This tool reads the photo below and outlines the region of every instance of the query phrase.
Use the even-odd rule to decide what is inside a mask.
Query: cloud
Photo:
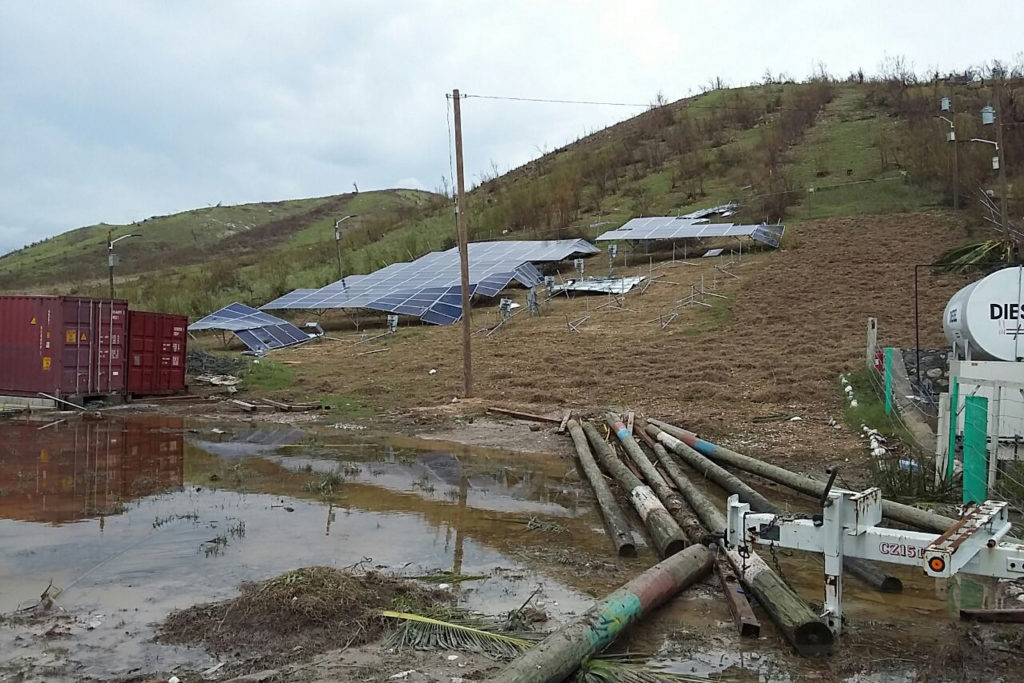
[[[1018,49],[1011,31],[957,31],[960,2],[934,2],[926,12],[945,21],[923,21],[919,5],[883,2],[806,2],[754,4],[732,0],[681,3],[655,0],[486,3],[446,2],[220,1],[97,0],[89,3],[0,3],[0,123],[5,151],[0,156],[0,253],[75,227],[97,222],[124,222],[210,204],[271,200],[345,192],[357,181],[361,190],[411,183],[434,189],[449,172],[449,113],[444,95],[456,86],[466,93],[647,103],[660,91],[670,99],[683,98],[717,75],[736,86],[759,79],[765,68],[799,77],[810,73],[819,61],[840,75],[860,67],[873,72],[885,53],[903,54],[921,70],[933,65],[949,67],[1012,55]],[[463,101],[467,176],[472,182],[495,166],[503,170],[641,110],[471,99]],[[1023,23],[1024,5],[994,1],[989,8],[1008,27]]]

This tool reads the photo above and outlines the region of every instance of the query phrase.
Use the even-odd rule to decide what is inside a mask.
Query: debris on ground
[[[213,354],[197,349],[188,349],[186,360],[187,374],[192,375],[239,375],[247,369],[247,362],[239,358]]]
[[[204,374],[193,377],[193,381],[200,384],[209,384],[215,386],[233,386],[238,384],[243,380],[233,375],[225,375]]]
[[[330,425],[330,428],[351,431],[365,430],[367,428],[362,425],[347,423],[336,423]]]
[[[213,652],[249,652],[267,654],[285,654],[300,646],[305,653],[313,653],[334,648],[365,644],[380,637],[387,626],[387,620],[378,613],[382,610],[393,609],[425,611],[453,602],[451,593],[421,586],[413,582],[375,572],[356,574],[328,567],[310,567],[296,570],[263,582],[242,584],[240,596],[222,602],[202,604],[172,613],[160,628],[158,639],[173,644],[200,645]]]

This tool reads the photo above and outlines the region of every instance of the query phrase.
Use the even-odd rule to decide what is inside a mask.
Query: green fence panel
[[[884,364],[885,396],[885,413],[890,416],[892,412],[892,375],[893,353],[893,348],[889,347],[885,349]]]
[[[968,395],[964,400],[965,405],[964,412],[963,483],[963,502],[982,502],[987,499],[988,431],[988,398]]]

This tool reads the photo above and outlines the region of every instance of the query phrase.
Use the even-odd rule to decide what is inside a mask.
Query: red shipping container
[[[123,300],[97,299],[74,297],[25,295],[21,296],[0,296],[0,393],[34,396],[41,392],[62,398],[80,399],[123,394],[125,389],[125,359],[127,302]]]
[[[127,392],[132,395],[148,395],[171,394],[184,391],[186,370],[187,317],[169,314],[130,311],[128,317]]]

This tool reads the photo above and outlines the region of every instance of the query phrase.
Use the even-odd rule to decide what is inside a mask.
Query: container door
[[[125,386],[125,356],[127,313],[127,307],[125,302],[107,301],[95,301],[97,322],[96,329],[95,357],[97,370],[95,392],[105,394],[123,393]]]
[[[152,392],[154,385],[154,374],[156,323],[156,317],[147,313],[132,311],[129,316],[128,387],[129,392],[133,394],[146,394]]]
[[[93,359],[91,352],[93,338],[95,307],[90,300],[76,299],[63,300],[63,322],[60,341],[63,345],[61,360],[63,376],[62,393],[80,395],[94,393]]]
[[[0,298],[0,393],[10,392],[34,396],[39,392],[44,392],[52,395],[59,392],[61,376],[60,369],[60,333],[60,309],[55,305],[58,300],[52,297],[9,296]]]
[[[160,316],[160,361],[158,386],[161,391],[168,392],[174,392],[183,390],[185,386],[185,380],[187,319],[179,316]]]

